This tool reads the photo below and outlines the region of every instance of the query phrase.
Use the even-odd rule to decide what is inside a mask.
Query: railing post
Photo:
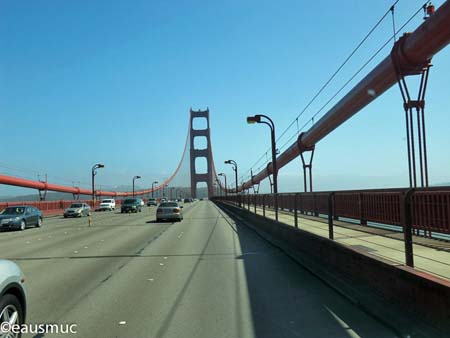
[[[254,202],[254,213],[257,214],[257,207],[256,203],[257,205],[256,198],[257,200],[256,196],[257,198],[256,194],[253,194],[254,200],[253,198]]]
[[[263,210],[263,215],[265,218],[265,195],[262,195]]]
[[[303,199],[303,195],[301,193],[299,196],[300,198],[299,203],[300,201],[299,205],[300,213],[304,215],[305,214],[304,211]]]
[[[328,219],[329,235],[329,239],[334,240],[333,217],[333,204],[334,192],[333,192],[329,194],[328,199]]]
[[[298,193],[295,193],[294,198],[294,224],[295,228],[298,228],[298,208],[297,201]]]
[[[360,224],[363,225],[367,225],[367,220],[365,219],[364,210],[364,202],[363,197],[364,199],[363,193],[360,193],[359,196],[359,202],[360,220]]]
[[[404,238],[405,262],[407,266],[414,267],[413,247],[412,230],[412,221],[411,202],[411,198],[414,192],[414,189],[410,189],[404,194],[403,205],[403,226]]]
[[[316,218],[317,216],[318,218],[319,214],[317,206],[317,196],[314,192],[313,195],[313,209],[314,209],[313,214]]]

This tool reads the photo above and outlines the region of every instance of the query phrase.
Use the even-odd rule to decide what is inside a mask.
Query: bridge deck
[[[29,297],[28,323],[77,323],[78,337],[95,338],[119,337],[266,337],[397,337],[392,329],[369,315],[301,267],[280,250],[271,245],[245,226],[236,223],[208,200],[184,206],[185,218],[181,223],[155,223],[155,207],[146,208],[142,213],[126,215],[115,212],[94,213],[93,226],[88,228],[87,218],[65,219],[58,217],[46,219],[42,229],[28,229],[22,232],[0,233],[2,256],[15,260],[25,272]]]

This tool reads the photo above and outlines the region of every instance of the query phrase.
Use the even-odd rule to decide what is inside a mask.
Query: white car
[[[108,210],[112,211],[115,210],[116,203],[114,199],[103,199],[100,203],[98,208],[96,210],[102,211],[104,210]]]
[[[24,284],[24,276],[18,265],[11,261],[7,260],[0,260],[0,328],[5,328],[4,322],[9,322],[8,326],[21,325],[25,323],[26,311],[27,306],[26,301],[26,290]],[[20,337],[20,334],[15,334],[11,332],[4,332],[0,330],[0,337],[16,338]]]
[[[163,220],[174,220],[182,222],[181,221],[183,220],[182,209],[184,207],[177,202],[163,202],[158,206],[156,214],[156,221],[159,222]]]
[[[144,200],[140,199],[139,198],[139,202],[142,207],[146,206],[145,205],[145,204]]]

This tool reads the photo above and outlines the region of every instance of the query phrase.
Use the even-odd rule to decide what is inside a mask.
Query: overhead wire
[[[328,106],[331,101],[333,101],[340,92],[361,73],[361,71],[365,69],[373,60],[394,38],[394,42],[395,41],[397,34],[403,30],[420,12],[426,4],[422,5],[398,30],[394,30],[393,34],[357,71],[328,99],[325,104],[323,104],[317,112],[313,114],[311,118],[307,120],[305,124],[299,129],[298,126],[298,119],[303,113],[306,110],[304,109],[296,118],[285,130],[279,138],[278,136],[277,143],[281,137],[285,135],[286,131],[295,123],[297,124],[297,130],[282,146],[277,149],[280,151],[294,140],[306,126],[310,123],[314,124],[314,118],[319,114]],[[384,20],[384,19],[390,12],[393,13],[394,8],[398,1],[397,0],[383,16],[380,20]],[[260,158],[265,158],[263,157],[267,154],[267,150]],[[262,165],[258,168],[263,168],[261,167],[269,162],[267,161]],[[357,48],[359,48],[362,43],[360,43]],[[368,35],[362,40],[367,39]],[[375,25],[379,25],[380,21]],[[347,62],[349,58],[347,58],[345,62]],[[370,33],[373,32],[373,28]],[[337,71],[333,75],[337,74]],[[261,169],[257,169],[258,172]],[[316,98],[314,96],[313,100]]]
[[[336,76],[354,55],[360,48],[364,43],[383,21],[390,12],[393,7],[395,7],[400,0],[396,0],[392,6],[387,10],[377,22],[357,45],[337,69],[328,79],[315,94],[292,122],[290,123],[276,140],[277,143],[287,132],[296,122],[298,127],[298,120],[317,98],[326,88]],[[264,156],[271,149],[269,148],[257,161],[256,165]],[[245,172],[249,172],[253,166],[248,170]]]

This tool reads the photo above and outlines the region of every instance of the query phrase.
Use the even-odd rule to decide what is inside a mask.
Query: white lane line
[[[126,321],[121,321],[120,320],[119,325],[125,325],[126,323]]]
[[[76,250],[73,252],[76,254],[79,252]]]
[[[152,282],[155,280],[153,278],[149,278],[149,279],[146,280]]]
[[[159,263],[160,266],[164,266],[164,263]]]

